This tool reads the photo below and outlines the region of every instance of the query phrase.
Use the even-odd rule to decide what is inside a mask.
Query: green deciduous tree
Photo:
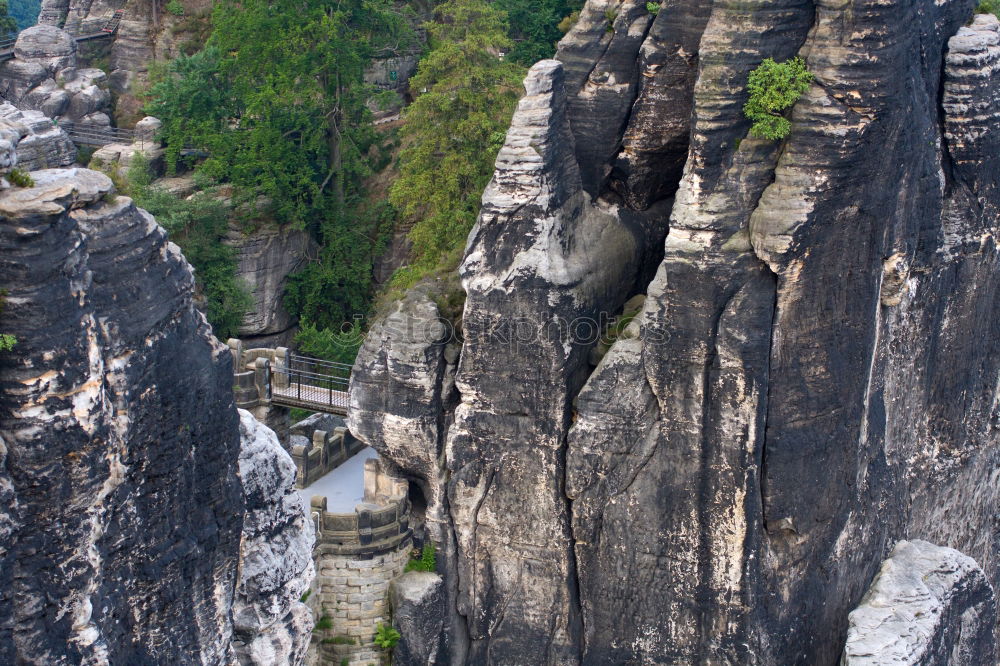
[[[152,89],[149,111],[163,120],[169,163],[175,165],[185,145],[203,149],[207,157],[197,170],[207,177],[234,185],[236,203],[252,210],[266,203],[270,218],[308,230],[322,247],[318,259],[290,281],[286,302],[291,312],[319,326],[337,328],[353,314],[365,310],[370,297],[372,258],[385,227],[385,210],[362,212],[363,179],[370,174],[369,156],[379,141],[365,103],[372,91],[363,83],[363,72],[373,55],[410,49],[413,30],[388,0],[228,0],[216,5],[213,16],[214,29],[207,48],[199,54],[175,61]]]
[[[410,85],[419,95],[406,111],[400,165],[400,176],[391,189],[390,200],[413,225],[409,236],[413,243],[414,265],[403,280],[413,280],[422,269],[431,269],[454,257],[462,247],[478,213],[481,195],[493,171],[493,165],[520,92],[524,68],[496,57],[499,49],[510,48],[505,13],[481,0],[450,0],[438,7],[436,21],[427,25],[431,45]]]
[[[513,45],[508,57],[515,62],[528,66],[539,60],[552,57],[555,52],[555,44],[562,37],[563,31],[559,29],[560,21],[582,7],[582,2],[575,0],[495,0],[495,6],[507,13],[508,23],[508,34],[513,41]]]
[[[750,73],[747,88],[750,96],[744,107],[744,115],[753,122],[750,132],[753,137],[775,140],[782,139],[787,136],[791,128],[790,121],[782,114],[791,107],[808,88],[813,79],[802,58],[796,57],[783,63],[777,63],[771,58],[766,59]]]
[[[8,0],[0,0],[0,38],[9,38],[18,32],[18,25],[15,17],[10,14]]]

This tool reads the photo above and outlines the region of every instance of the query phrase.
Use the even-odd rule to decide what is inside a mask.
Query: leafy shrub
[[[982,0],[977,7],[976,12],[982,14],[990,13],[995,15],[1000,19],[1000,0]]]
[[[747,88],[750,96],[744,107],[744,115],[753,122],[750,132],[754,137],[772,140],[784,139],[791,130],[791,123],[782,113],[790,108],[808,88],[814,77],[806,68],[804,61],[799,56],[782,63],[777,63],[771,58],[766,59],[750,73]]]
[[[374,638],[375,644],[380,648],[387,651],[392,650],[396,645],[401,637],[401,634],[394,628],[389,625],[379,623]]]
[[[577,22],[579,19],[580,11],[576,10],[563,18],[557,26],[559,31],[564,34],[568,33]]]
[[[33,187],[35,184],[30,175],[25,171],[18,169],[12,169],[8,176],[8,180],[15,186],[23,188]]]
[[[607,21],[606,32],[610,33],[614,33],[614,23],[617,16],[617,12],[611,9],[607,9],[604,13],[604,16]]]
[[[333,625],[333,620],[329,616],[324,614],[320,618],[314,625],[314,631],[322,631],[332,629]]]
[[[16,345],[17,340],[14,336],[0,332],[0,351],[9,351]],[[0,315],[2,313],[6,303],[6,299],[7,291],[3,289],[0,289]]]
[[[659,3],[655,2],[646,2],[646,8],[649,13],[654,16],[658,14],[660,7]]]
[[[340,331],[324,328],[319,328],[307,321],[301,324],[300,330],[295,339],[296,344],[302,353],[311,356],[330,361],[348,364],[353,364],[364,338],[364,334],[360,322],[356,322],[351,326]]]
[[[425,543],[419,557],[412,557],[405,567],[405,571],[415,571],[436,572],[436,551],[434,545],[429,542]]]
[[[178,0],[170,0],[165,6],[165,10],[169,13],[175,16],[183,16],[185,12],[183,4]]]

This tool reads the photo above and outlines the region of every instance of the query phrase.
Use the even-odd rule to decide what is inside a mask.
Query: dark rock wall
[[[149,215],[135,208],[128,198],[114,196],[111,181],[97,172],[70,169],[33,172],[36,188],[0,192],[0,280],[9,293],[3,327],[19,339],[14,351],[0,354],[0,435],[4,443],[0,548],[0,662],[50,664],[226,663],[232,659],[230,608],[235,587],[244,502],[236,465],[239,452],[238,418],[232,402],[230,355],[192,304],[193,279],[190,267]]]
[[[681,7],[666,2],[653,18],[642,3],[589,2],[556,57],[533,67],[462,266],[465,340],[452,387],[440,332],[420,339],[383,330],[361,352],[352,387],[351,428],[417,479],[447,489],[440,534],[456,544],[444,570],[470,638],[468,663],[526,664],[587,663],[834,664],[841,656],[848,619],[884,558],[899,539],[925,539],[974,557],[994,585],[999,584],[997,501],[1000,341],[997,165],[1000,131],[1000,36],[994,16],[972,17],[973,1],[718,0]],[[785,59],[803,56],[816,80],[791,113],[792,133],[781,143],[753,139],[742,112],[747,74],[765,58]],[[591,374],[585,360],[589,343],[578,333],[561,339],[557,323],[615,313],[634,291],[646,292],[645,308]],[[419,404],[392,391],[400,381],[419,389]],[[410,362],[394,366],[384,351],[406,348]]]

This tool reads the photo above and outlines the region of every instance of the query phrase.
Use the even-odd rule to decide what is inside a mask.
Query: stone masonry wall
[[[342,664],[345,657],[351,666],[366,666],[370,664],[379,664],[382,654],[373,641],[378,624],[386,622],[389,584],[392,579],[402,574],[409,558],[409,541],[398,549],[366,560],[356,559],[352,556],[323,551],[323,545],[318,548],[316,558],[318,573],[315,593],[318,597],[319,617],[328,616],[332,621],[332,628],[315,633],[319,643],[316,664]]]

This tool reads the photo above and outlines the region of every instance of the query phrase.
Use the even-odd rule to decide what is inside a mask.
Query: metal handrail
[[[305,383],[309,386],[314,386],[317,388],[331,388],[331,387],[308,383],[308,381],[304,382],[301,380],[320,381],[339,386],[349,386],[349,378],[339,377],[295,369],[281,368],[274,368],[272,372],[288,376],[291,383]],[[299,382],[291,381],[298,378]]]
[[[298,362],[303,362],[314,365],[329,367],[350,371],[353,366],[349,364],[347,364],[293,354],[288,354],[289,363]]]

